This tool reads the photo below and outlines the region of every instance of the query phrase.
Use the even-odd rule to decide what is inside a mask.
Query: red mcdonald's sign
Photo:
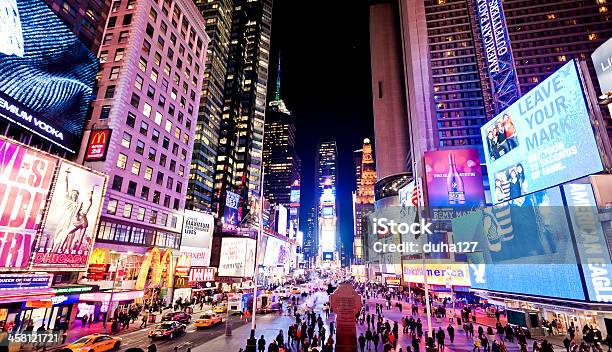
[[[92,130],[90,133],[85,156],[85,161],[105,161],[106,155],[110,141],[112,130],[110,129],[100,129],[98,130]]]

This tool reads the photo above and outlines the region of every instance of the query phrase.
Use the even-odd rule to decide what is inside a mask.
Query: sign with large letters
[[[111,129],[100,129],[91,131],[86,149],[85,156],[85,161],[93,162],[94,161],[104,161],[106,158],[106,156],[110,143],[112,131]]]
[[[208,266],[210,262],[211,249],[214,226],[214,215],[189,210],[185,210],[185,214],[181,240],[180,252],[190,258],[189,266],[203,267]]]
[[[37,289],[48,288],[51,286],[53,275],[49,274],[0,274],[0,291],[8,290]]]
[[[612,93],[612,38],[610,38],[594,51],[591,56],[595,69],[600,88],[602,93]]]
[[[57,163],[57,159],[51,156],[0,137],[0,270],[23,269],[28,267],[35,239],[38,233],[44,212],[46,199],[53,182],[53,178]]]

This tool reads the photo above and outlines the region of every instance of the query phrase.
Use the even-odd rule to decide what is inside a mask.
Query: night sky
[[[366,0],[322,0],[312,1],[274,0],[272,32],[272,46],[270,62],[269,97],[273,97],[275,89],[276,70],[279,49],[282,57],[281,72],[281,96],[297,120],[297,133],[298,153],[302,160],[301,217],[301,229],[305,230],[307,210],[314,204],[315,155],[318,138],[328,136],[335,137],[338,143],[339,160],[338,193],[340,232],[348,254],[352,252],[352,238],[353,234],[351,193],[355,186],[355,180],[352,151],[360,148],[364,137],[373,137],[373,127],[368,22],[368,5]]]

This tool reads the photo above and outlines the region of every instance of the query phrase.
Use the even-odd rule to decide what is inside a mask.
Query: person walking
[[[372,340],[374,347],[375,352],[377,352],[379,340],[380,340],[380,337],[377,331],[376,331],[373,333]]]
[[[368,351],[371,350],[371,343],[373,335],[372,336],[372,331],[368,328],[365,335]]]
[[[362,352],[364,352],[366,343],[366,339],[363,333],[361,333],[358,339],[360,350]]]
[[[455,335],[455,331],[453,326],[450,323],[447,328],[447,330],[449,338],[451,344],[453,344]]]
[[[258,341],[258,351],[260,352],[264,352],[265,350],[266,345],[266,341],[263,334]]]
[[[439,327],[436,335],[438,347],[439,352],[444,350],[445,342],[445,334],[441,327]]]
[[[141,323],[140,328],[146,328],[147,324],[148,317],[146,313],[144,314],[143,315],[141,319]]]

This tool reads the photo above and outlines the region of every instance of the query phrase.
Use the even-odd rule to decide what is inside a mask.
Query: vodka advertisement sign
[[[184,220],[181,240],[180,253],[187,255],[190,259],[190,265],[193,267],[207,267],[210,263],[211,248],[214,225],[214,215],[188,210],[185,210]]]
[[[451,149],[447,150],[431,151],[425,153],[426,183],[430,207],[467,206],[479,205],[484,203],[484,191],[481,171],[480,160],[477,149]]]
[[[0,270],[23,269],[28,267],[36,237],[44,213],[45,203],[51,187],[57,163],[57,159],[43,153],[10,141],[0,138],[0,254]]]
[[[93,93],[94,80],[99,66],[96,57],[49,8],[43,0],[3,0],[0,4],[0,118],[18,126],[54,144],[72,154],[76,154],[80,145],[88,107]]]
[[[86,169],[74,164],[62,162],[59,168],[42,233],[36,247],[32,263],[33,268],[42,269],[67,270],[77,270],[86,268],[89,255],[93,247],[97,225],[101,210],[106,183],[106,176]]]
[[[515,68],[501,0],[476,0],[477,12],[483,43],[486,63],[492,86],[497,112],[501,111],[515,101],[520,96],[519,91],[519,86]]]
[[[592,174],[600,172],[603,168],[575,61],[570,61],[490,121],[481,127],[481,135],[484,147],[492,200],[494,204],[512,199]]]

